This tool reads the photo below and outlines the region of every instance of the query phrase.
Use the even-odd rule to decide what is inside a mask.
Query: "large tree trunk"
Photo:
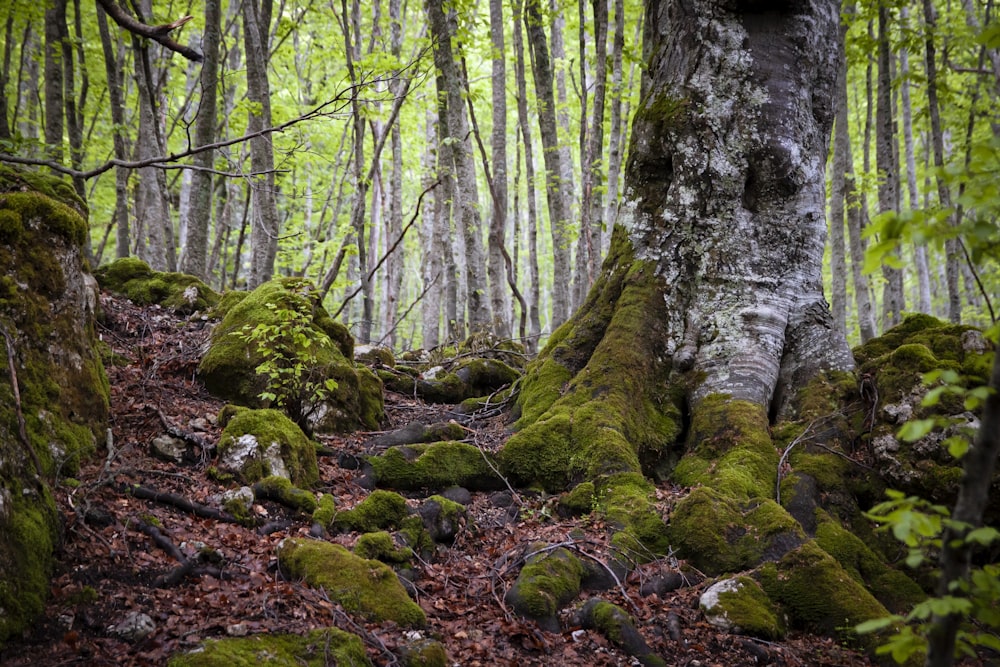
[[[889,9],[880,3],[878,15],[878,68],[876,130],[876,160],[879,178],[878,195],[880,214],[899,211],[899,180],[896,132],[891,100],[891,58],[889,38]],[[905,306],[905,298],[902,270],[884,264],[882,270],[884,278],[882,313],[884,331],[900,323]]]
[[[492,94],[492,113],[493,125],[491,139],[493,177],[492,179],[494,207],[489,228],[489,244],[488,248],[490,296],[495,326],[495,333],[502,337],[510,336],[511,317],[507,292],[503,254],[506,237],[508,198],[507,154],[506,150],[507,134],[506,76],[503,4],[501,0],[490,0],[490,32],[493,51],[491,88]]]

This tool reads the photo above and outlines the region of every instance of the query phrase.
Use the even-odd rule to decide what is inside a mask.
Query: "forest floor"
[[[215,420],[224,403],[210,396],[194,375],[211,327],[205,320],[183,320],[157,307],[141,308],[124,299],[103,295],[101,334],[117,361],[106,368],[111,385],[111,448],[105,446],[75,474],[78,486],[61,485],[56,493],[64,528],[46,612],[28,634],[8,644],[0,655],[2,665],[164,665],[171,654],[195,648],[203,639],[257,633],[300,633],[333,625],[360,635],[374,665],[398,665],[409,632],[391,623],[369,623],[348,615],[319,590],[283,577],[276,566],[275,546],[288,536],[308,537],[311,517],[264,500],[253,508],[267,526],[256,529],[197,516],[170,503],[140,498],[127,490],[135,485],[206,506],[219,507],[218,497],[227,487],[208,476],[220,431]],[[512,510],[498,506],[491,494],[473,494],[467,522],[452,545],[439,547],[433,559],[417,563],[416,598],[429,620],[424,633],[445,645],[451,664],[471,667],[501,665],[638,665],[599,633],[574,627],[566,611],[563,633],[549,633],[515,616],[503,601],[532,542],[571,543],[578,553],[608,562],[610,529],[597,517],[561,518],[554,512],[554,499],[516,492]],[[685,586],[663,596],[639,594],[643,583],[679,564],[670,558],[637,567],[620,586],[599,594],[631,612],[646,642],[670,665],[693,667],[759,665],[852,667],[872,664],[867,657],[824,637],[793,633],[777,644],[723,633],[707,623],[696,607],[705,582]],[[358,483],[359,471],[339,467],[337,456],[320,456],[321,491],[335,495],[338,509],[353,507],[370,493]],[[390,393],[386,395],[387,431],[415,421],[466,420],[445,406],[425,404],[410,397]],[[175,464],[150,456],[151,439],[169,432],[197,444],[193,460]],[[495,452],[505,442],[506,425],[503,416],[463,422],[471,442]],[[359,432],[317,439],[330,451],[366,455],[378,433]],[[133,612],[145,613],[156,626],[141,639],[127,640],[112,630]],[[177,557],[191,559],[206,546],[217,555],[211,566],[182,569]],[[657,494],[667,509],[684,490],[663,484]],[[351,548],[358,535],[349,533],[325,537]]]

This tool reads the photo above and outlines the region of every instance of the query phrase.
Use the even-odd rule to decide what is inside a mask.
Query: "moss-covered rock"
[[[317,510],[318,504],[315,496],[312,492],[293,486],[288,478],[276,475],[272,475],[264,478],[253,485],[253,490],[256,498],[273,500],[292,508],[310,514]]]
[[[364,646],[359,636],[334,628],[316,629],[303,636],[285,634],[261,635],[239,638],[209,639],[202,642],[196,649],[173,655],[167,663],[168,667],[254,667],[265,664],[277,667],[324,667],[333,663],[344,667],[370,667],[371,663],[366,655]]]
[[[335,499],[331,494],[325,493],[321,495],[316,508],[313,512],[312,519],[313,523],[318,525],[325,529],[331,526],[336,515],[336,506]]]
[[[669,531],[670,543],[698,569],[710,575],[741,571],[752,568],[765,561],[777,559],[807,540],[799,523],[771,499],[738,500],[708,487],[700,487],[695,489],[678,504],[671,517]]]
[[[242,482],[250,484],[268,476],[286,477],[297,487],[310,488],[319,480],[315,446],[305,435],[298,426],[282,413],[275,410],[254,410],[228,407],[224,410],[218,422],[226,424],[218,444],[219,467],[238,476]]]
[[[391,534],[383,531],[362,534],[354,545],[354,553],[361,558],[381,561],[388,564],[400,564],[410,561],[413,557],[413,550],[407,546],[399,546],[395,543]]]
[[[370,457],[369,461],[373,468],[376,483],[381,486],[405,490],[443,490],[452,486],[461,486],[471,490],[493,490],[504,488],[504,481],[496,474],[492,456],[474,446],[454,441],[391,447],[379,456]]]
[[[206,312],[215,307],[221,297],[197,277],[183,273],[154,271],[140,259],[130,257],[118,259],[97,269],[95,275],[102,289],[121,294],[140,305],[157,304],[170,309],[179,314],[190,314],[196,312]]]
[[[406,646],[401,653],[405,667],[448,667],[451,663],[448,658],[445,648],[438,640],[424,638],[416,641]]]
[[[339,544],[311,540],[285,539],[278,548],[279,566],[292,577],[302,578],[311,586],[323,588],[332,599],[338,602],[349,612],[359,614],[369,620],[378,621],[391,620],[406,627],[423,627],[426,622],[424,612],[409,597],[392,569],[383,563],[358,557]]]
[[[880,641],[873,635],[857,636],[852,629],[863,621],[889,616],[889,612],[831,556],[818,546],[815,541],[809,541],[787,554],[778,561],[764,564],[755,574],[755,578],[770,598],[781,604],[793,627],[807,631],[836,637],[843,641],[873,649]]]
[[[517,613],[538,623],[543,629],[553,632],[560,630],[556,612],[579,595],[584,569],[578,558],[565,548],[547,549],[545,543],[537,543],[532,546],[533,555],[529,556],[517,579],[508,591],[505,598]]]
[[[594,483],[588,480],[577,485],[567,492],[561,495],[559,499],[559,507],[561,512],[568,516],[589,514],[596,507],[597,503],[596,488]]]
[[[351,509],[343,511],[337,514],[334,520],[334,526],[339,529],[361,532],[372,532],[400,526],[408,511],[405,499],[397,493],[383,490],[375,490],[367,497]]]
[[[755,580],[747,576],[742,576],[734,578],[721,580],[709,587],[699,598],[699,607],[710,623],[728,632],[748,635],[772,641],[783,639],[786,630],[781,611],[776,606],[767,596]]]
[[[423,373],[416,383],[417,394],[429,402],[442,403],[460,403],[465,399],[481,397],[512,383],[519,377],[520,373],[500,360],[484,358],[462,359],[452,370],[446,372],[442,370],[433,374],[429,371]]]
[[[213,330],[210,346],[199,366],[199,376],[213,394],[249,407],[266,407],[262,394],[270,389],[269,380],[256,371],[265,360],[257,345],[248,341],[247,337],[257,326],[283,328],[286,314],[295,312],[307,321],[300,336],[293,336],[281,354],[287,353],[290,363],[297,358],[308,362],[301,372],[314,384],[333,379],[337,387],[319,400],[305,382],[298,384],[292,395],[284,397],[286,409],[305,422],[310,431],[331,432],[360,428],[376,430],[383,417],[382,385],[377,376],[365,367],[355,365],[353,359],[353,341],[345,327],[331,319],[321,304],[316,289],[307,281],[295,278],[278,278],[262,285],[240,301],[231,305],[222,320]]]
[[[9,637],[29,626],[44,607],[54,547],[58,540],[58,520],[49,485],[57,474],[73,475],[103,437],[108,417],[109,391],[95,332],[98,289],[82,255],[88,232],[87,209],[69,183],[53,177],[0,167],[0,333],[0,358],[5,359],[10,344],[17,381],[17,397],[6,360],[0,372],[0,646]],[[24,418],[24,443],[18,418]]]
[[[618,531],[612,537],[612,543],[632,562],[646,562],[666,553],[670,547],[668,531],[661,512],[652,501],[654,487],[638,473],[621,473],[597,480],[598,508]]]
[[[630,615],[618,606],[598,598],[592,598],[586,602],[577,614],[578,623],[583,627],[597,630],[616,646],[620,647],[646,667],[665,667],[667,663],[652,651],[638,630]]]
[[[418,511],[425,527],[433,540],[440,543],[452,543],[458,532],[467,520],[467,513],[464,506],[439,495],[433,495],[422,503]]]

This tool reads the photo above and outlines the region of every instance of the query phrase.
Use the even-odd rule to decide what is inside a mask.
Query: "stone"
[[[151,452],[155,457],[165,461],[179,463],[183,461],[187,455],[187,445],[185,441],[166,434],[154,437],[150,444],[151,448]]]

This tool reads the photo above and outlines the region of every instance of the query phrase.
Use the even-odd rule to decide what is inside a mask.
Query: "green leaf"
[[[986,546],[1000,539],[1000,531],[992,527],[986,526],[975,529],[968,533],[965,537],[966,542],[970,542],[980,544]]]
[[[961,436],[951,436],[945,440],[943,444],[945,445],[949,454],[956,459],[962,458],[967,452],[970,446],[970,444],[967,439]]]
[[[854,629],[857,634],[868,634],[880,631],[901,621],[903,617],[896,615],[882,617],[868,620],[857,625]]]
[[[897,434],[898,438],[906,442],[914,442],[920,439],[926,435],[933,429],[936,424],[935,419],[929,419],[913,420],[906,422]]]

